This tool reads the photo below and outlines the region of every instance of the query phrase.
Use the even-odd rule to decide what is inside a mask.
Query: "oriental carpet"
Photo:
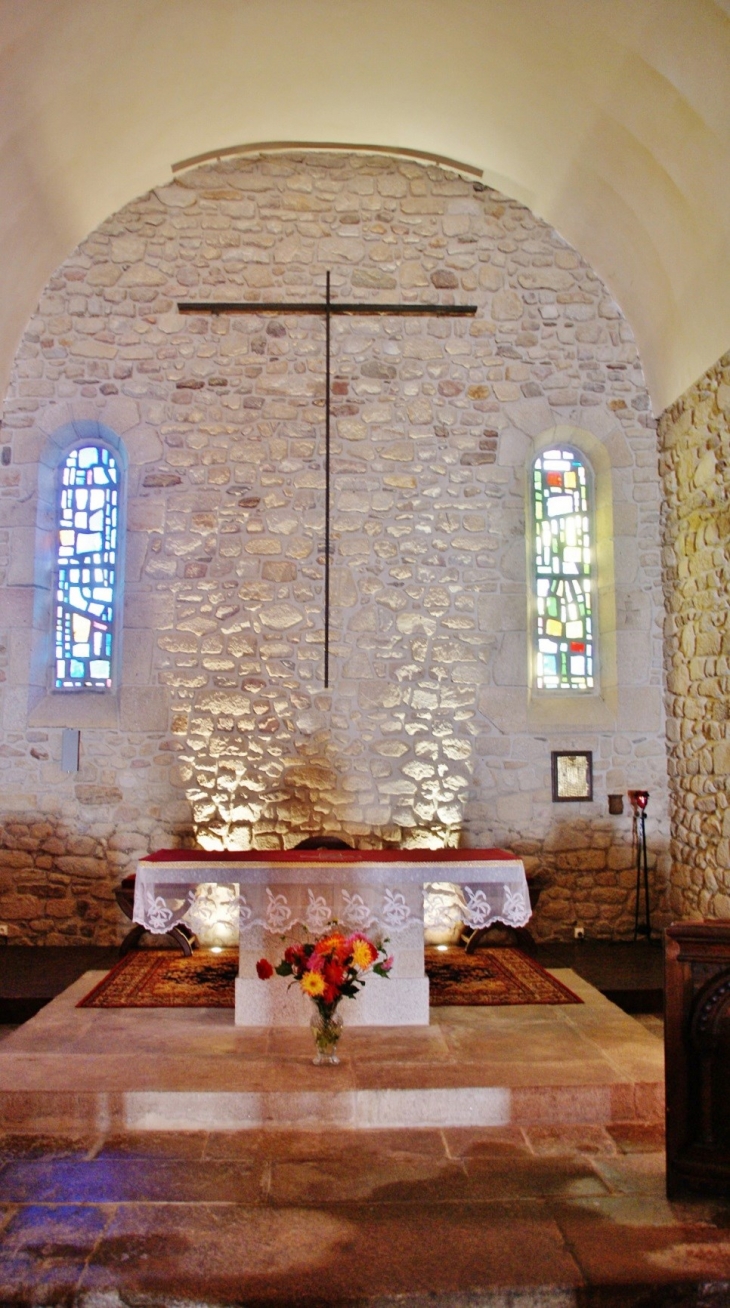
[[[444,949],[427,945],[425,952],[426,971],[430,979],[430,1006],[490,1006],[540,1004],[576,1004],[584,1002],[537,962],[515,947],[482,948],[469,955],[460,946],[450,946]]]
[[[141,949],[129,953],[79,1002],[79,1007],[116,1008],[183,1007],[234,1007],[234,984],[238,969],[238,952],[232,948],[215,955],[199,949],[190,958],[168,949]],[[533,960],[516,948],[486,948],[469,955],[456,945],[444,951],[426,947],[426,970],[431,982],[431,1006],[555,1004],[573,1004],[583,1002],[576,995]]]

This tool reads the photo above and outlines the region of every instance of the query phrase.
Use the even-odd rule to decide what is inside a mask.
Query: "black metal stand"
[[[651,940],[652,933],[650,907],[648,865],[646,838],[646,811],[640,807],[635,814],[637,838],[636,895],[634,941],[641,933]],[[640,924],[640,907],[642,880],[644,893],[644,922]]]

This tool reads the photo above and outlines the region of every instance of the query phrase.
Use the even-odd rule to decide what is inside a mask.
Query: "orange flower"
[[[338,956],[346,942],[345,937],[339,932],[333,932],[319,940],[315,944],[315,953],[321,955],[333,954]]]
[[[304,992],[314,998],[318,997],[324,994],[325,988],[325,980],[321,973],[314,971],[306,971],[301,979],[300,986]]]

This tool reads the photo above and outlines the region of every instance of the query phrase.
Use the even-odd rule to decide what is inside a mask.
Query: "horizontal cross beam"
[[[477,311],[477,305],[410,304],[354,303],[325,301],[315,302],[203,302],[194,302],[179,302],[177,307],[180,314],[206,313],[271,314],[325,315],[436,316],[473,317]]]

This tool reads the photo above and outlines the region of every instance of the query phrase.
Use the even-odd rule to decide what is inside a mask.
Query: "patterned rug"
[[[234,1008],[234,984],[238,971],[238,951],[234,949],[223,950],[219,955],[199,949],[189,957],[168,949],[143,949],[132,951],[123,957],[77,1006],[101,1008],[214,1007]]]
[[[539,1004],[577,1004],[583,1001],[535,961],[519,950],[511,947],[482,948],[469,955],[460,947],[452,946],[443,951],[431,946],[426,948],[426,969],[430,982],[430,1006],[489,1006]]]
[[[232,948],[217,955],[201,950],[186,958],[175,950],[143,950],[129,952],[76,1006],[102,1008],[212,1007],[234,1008],[234,983],[238,970],[238,952]],[[520,950],[512,948],[482,949],[470,955],[456,946],[443,951],[426,947],[426,968],[431,984],[431,1002],[432,1006],[555,1004],[581,1003],[581,999]]]

